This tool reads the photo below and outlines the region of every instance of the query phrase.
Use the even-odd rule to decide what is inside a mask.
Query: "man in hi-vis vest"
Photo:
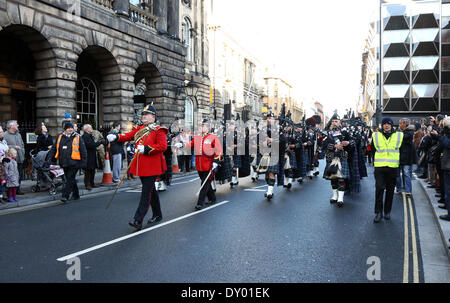
[[[84,142],[80,135],[74,131],[74,125],[70,122],[65,122],[63,125],[63,132],[57,138],[55,143],[54,143],[50,152],[49,159],[56,159],[61,167],[64,171],[66,182],[62,191],[62,195],[61,202],[67,202],[71,192],[72,194],[72,199],[77,201],[80,197],[76,179],[76,174],[80,168],[85,168],[87,163],[87,150]]]
[[[382,218],[384,210],[384,217],[386,220],[390,220],[390,214],[392,207],[395,186],[400,164],[400,150],[403,140],[403,132],[395,132],[393,128],[394,124],[392,119],[389,116],[382,119],[382,128],[380,131],[373,134],[372,146],[372,150],[375,150],[375,156],[374,160],[376,187],[375,218],[373,223],[379,223]],[[383,206],[383,196],[386,189],[386,196]]]

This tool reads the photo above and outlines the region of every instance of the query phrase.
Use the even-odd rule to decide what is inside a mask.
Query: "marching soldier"
[[[110,143],[115,141],[122,142],[134,141],[136,145],[135,155],[132,161],[130,170],[133,175],[140,177],[142,184],[142,191],[139,205],[136,211],[133,221],[128,224],[138,230],[142,229],[142,223],[150,205],[151,206],[153,215],[148,224],[162,221],[162,215],[158,193],[155,187],[155,182],[158,176],[164,173],[167,169],[163,153],[167,150],[167,134],[169,129],[156,125],[156,109],[151,105],[147,105],[142,112],[142,119],[143,125],[138,127],[126,134],[111,134],[106,137]]]
[[[337,203],[338,207],[344,207],[344,197],[346,186],[346,181],[349,177],[349,168],[347,160],[348,158],[348,151],[350,147],[350,139],[347,132],[341,132],[341,126],[339,116],[335,113],[330,120],[331,126],[327,126],[328,133],[323,144],[326,151],[326,161],[327,163],[324,172],[324,178],[330,180],[333,192],[333,197],[329,200],[332,204]]]
[[[211,186],[212,182],[213,181],[220,162],[222,160],[223,156],[222,146],[218,137],[210,132],[211,128],[209,119],[204,119],[201,126],[201,136],[194,136],[193,140],[184,147],[189,148],[194,145],[196,158],[195,160],[196,166],[201,182],[202,186],[200,190],[198,200],[195,209],[200,211],[205,205],[205,198],[208,197],[208,204],[212,204],[216,203],[216,198],[215,193]],[[180,148],[184,146],[180,143],[176,143],[176,147]]]
[[[268,190],[265,196],[268,200],[271,200],[273,196],[273,192],[276,180],[275,175],[277,176],[278,182],[277,181],[278,186],[284,185],[284,175],[283,177],[284,169],[284,157],[286,146],[286,140],[284,136],[282,131],[279,130],[279,127],[273,125],[275,118],[273,113],[268,113],[266,117],[267,124],[266,128],[267,138],[264,144],[268,149],[265,154],[261,160],[261,162],[265,162],[267,167],[265,168],[266,174],[266,181],[268,185]],[[279,138],[278,142],[279,146],[278,150],[270,150],[274,142],[275,138],[275,133],[279,133]]]

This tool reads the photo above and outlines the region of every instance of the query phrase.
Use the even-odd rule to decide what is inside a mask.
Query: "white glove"
[[[217,163],[213,162],[213,170],[215,170],[219,165]]]
[[[138,145],[137,148],[138,152],[142,154],[144,153],[145,147],[142,145]]]
[[[176,143],[175,146],[177,148],[182,148],[183,146],[183,144],[181,143]]]
[[[113,134],[109,134],[108,136],[107,134],[107,139],[109,142],[113,142],[116,141],[117,137],[117,136]]]

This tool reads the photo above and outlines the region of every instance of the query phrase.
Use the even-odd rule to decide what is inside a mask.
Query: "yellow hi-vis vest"
[[[374,133],[374,145],[376,150],[374,163],[374,167],[385,167],[398,168],[400,165],[400,149],[403,139],[403,133],[399,132],[393,133],[388,139],[380,132]]]
[[[79,135],[76,135],[72,142],[72,149],[71,158],[74,160],[81,160],[81,157],[79,147],[79,139],[80,141]],[[55,158],[58,159],[59,157],[59,152],[60,142],[63,135],[64,134],[60,134],[57,141],[56,152]]]

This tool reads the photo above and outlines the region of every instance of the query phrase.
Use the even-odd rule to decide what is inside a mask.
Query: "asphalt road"
[[[231,189],[227,184],[219,186],[217,192],[218,204],[199,212],[193,211],[200,182],[196,175],[176,180],[168,191],[160,194],[164,220],[148,227],[137,234],[127,223],[133,216],[138,204],[140,192],[132,191],[119,193],[109,209],[105,210],[110,196],[100,196],[66,204],[0,216],[0,248],[0,282],[69,282],[68,274],[78,273],[81,282],[238,282],[371,282],[423,282],[423,276],[421,256],[417,226],[413,201],[404,200],[401,195],[395,195],[391,221],[374,224],[374,180],[371,172],[362,182],[362,192],[345,197],[345,207],[339,208],[330,204],[331,190],[329,182],[320,176],[296,185],[289,191],[281,187],[276,188],[274,198],[269,202],[263,197],[266,187],[264,179],[255,184],[248,178],[241,179],[238,188]],[[74,270],[73,256],[79,258],[79,272]],[[368,272],[370,277],[377,277],[374,281],[368,279]],[[151,209],[145,219],[151,218]],[[405,209],[408,219],[405,223]]]

